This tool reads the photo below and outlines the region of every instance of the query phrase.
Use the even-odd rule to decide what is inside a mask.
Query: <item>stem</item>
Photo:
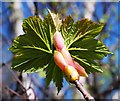
[[[76,87],[83,95],[86,101],[95,101],[93,97],[86,91],[81,83],[77,80],[73,82],[76,86]]]

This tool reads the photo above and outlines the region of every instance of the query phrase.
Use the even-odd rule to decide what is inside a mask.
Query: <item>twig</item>
[[[18,94],[20,93],[19,88],[20,90],[20,87],[23,87],[21,89],[23,89],[23,91],[26,95],[25,94],[24,100],[26,96],[26,98],[28,101],[27,96],[28,98],[26,91],[27,93],[27,90],[24,86],[21,81],[17,76],[14,71],[12,71],[9,67],[9,62],[11,61],[8,61],[8,63],[2,63],[2,66],[4,66],[11,72],[11,76],[12,74],[13,76],[17,82],[17,84],[15,85],[20,85],[18,88],[18,86],[17,87],[15,91],[7,87],[5,88],[7,89],[14,94],[20,97],[22,95],[19,96]]]
[[[83,95],[86,101],[95,101],[93,97],[86,91],[81,83],[77,80],[74,82],[73,82],[76,86],[76,87]]]
[[[17,81],[23,88],[26,92],[26,89],[22,83],[13,71],[11,70],[10,69],[8,65],[8,64],[3,63],[8,69]]]
[[[22,97],[22,96],[13,90],[12,89],[11,90],[8,86],[4,87],[12,93],[18,96],[18,97]]]
[[[104,97],[111,93],[112,91],[120,88],[120,79],[116,80],[114,80],[110,85],[107,90],[106,90],[99,95],[99,96],[103,97],[104,95]]]
[[[34,77],[31,77],[31,79],[34,85],[38,87],[43,93],[47,98],[49,96],[47,92],[45,90]]]
[[[34,2],[35,11],[34,14],[35,15],[39,16],[38,15],[38,11],[37,2]]]

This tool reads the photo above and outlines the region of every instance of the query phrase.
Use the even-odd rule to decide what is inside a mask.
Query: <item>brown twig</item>
[[[10,69],[8,64],[3,63],[8,69],[14,77],[18,83],[22,86],[25,91],[26,91],[26,89],[20,80],[16,75],[15,72]]]
[[[115,82],[113,82],[109,85],[108,89],[107,89],[103,92],[100,94],[99,95],[100,97],[104,97],[111,93],[112,91],[120,88],[120,79],[116,80],[113,81]]]
[[[76,87],[83,95],[86,101],[95,101],[93,97],[85,90],[83,86],[79,81],[80,80],[75,80],[77,81],[73,82],[76,86]]]
[[[21,98],[23,97],[18,93],[11,89],[7,86],[5,88],[12,93]]]
[[[37,2],[34,2],[34,9],[35,7],[34,15],[37,15],[38,17],[38,11]]]

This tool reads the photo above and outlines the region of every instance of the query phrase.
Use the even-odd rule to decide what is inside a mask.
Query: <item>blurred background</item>
[[[120,62],[118,61],[119,57],[120,47],[118,44],[120,41],[120,9],[119,11],[120,6],[120,2],[65,2],[23,2],[23,0],[19,0],[19,2],[1,2],[0,5],[1,10],[0,13],[0,18],[1,16],[0,23],[0,56],[0,66],[1,64],[0,71],[0,94],[2,99],[13,99],[11,100],[20,99],[35,99],[33,100],[42,99],[83,99],[83,97],[79,91],[78,91],[74,85],[69,85],[64,79],[63,87],[59,94],[57,96],[57,93],[55,85],[51,82],[50,86],[47,89],[45,86],[45,80],[44,75],[42,72],[30,74],[17,72],[10,69],[12,62],[12,57],[13,57],[12,53],[7,49],[12,45],[13,39],[19,35],[25,34],[24,33],[22,29],[22,20],[30,16],[34,16],[35,15],[35,11],[37,10],[39,15],[42,19],[48,14],[47,9],[48,8],[53,12],[57,13],[63,18],[69,15],[73,17],[75,21],[79,20],[83,18],[88,18],[96,22],[101,23],[105,23],[105,25],[102,31],[97,38],[103,42],[114,54],[115,55],[109,55],[101,60],[102,61],[97,61],[101,64],[101,68],[102,68],[104,72],[102,73],[97,73],[89,74],[89,78],[83,78],[81,79],[83,84],[86,89],[91,95],[97,99],[120,99],[120,80],[119,76],[120,70]]]

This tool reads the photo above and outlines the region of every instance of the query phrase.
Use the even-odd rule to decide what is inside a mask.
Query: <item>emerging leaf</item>
[[[65,45],[64,44],[64,40],[60,32],[56,31],[54,35],[54,45],[56,48],[56,50],[61,51]]]
[[[86,73],[84,68],[83,67],[79,65],[79,62],[78,64],[75,60],[74,62],[75,68],[81,77],[82,76],[88,77],[87,73]]]
[[[65,68],[67,65],[67,64],[63,56],[59,51],[55,51],[54,54],[54,60],[57,66],[64,72],[65,72]]]

